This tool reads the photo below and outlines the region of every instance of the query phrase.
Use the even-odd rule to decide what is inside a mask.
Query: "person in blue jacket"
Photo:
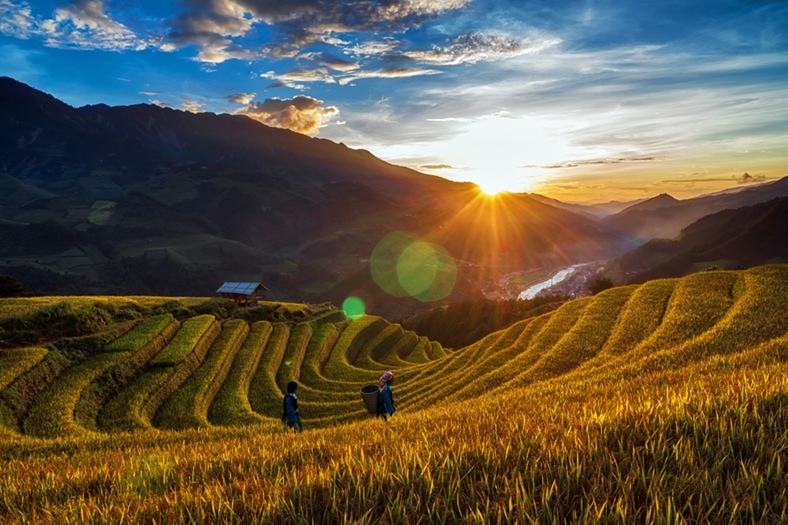
[[[376,416],[384,418],[382,419],[387,422],[387,415],[390,416],[394,415],[395,410],[393,394],[391,386],[394,380],[394,375],[391,371],[386,372],[380,377],[377,410]]]
[[[295,381],[290,381],[287,386],[288,393],[285,396],[283,400],[283,413],[282,420],[286,431],[292,428],[298,433],[302,432],[303,428],[299,412],[297,398],[295,392],[298,386]]]

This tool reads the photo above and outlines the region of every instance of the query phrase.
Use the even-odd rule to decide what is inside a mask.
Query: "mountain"
[[[366,296],[376,312],[401,315],[423,307],[423,300],[441,299],[413,288],[384,292],[371,273],[371,256],[381,240],[396,231],[411,239],[414,254],[429,244],[447,251],[446,267],[457,269],[445,300],[472,298],[503,273],[615,257],[635,246],[631,238],[588,217],[547,205],[523,194],[497,199],[484,198],[474,184],[453,182],[387,163],[366,151],[264,125],[244,116],[186,112],[148,105],[113,107],[100,104],[76,108],[12,79],[0,77],[0,187],[13,191],[0,199],[0,273],[17,277],[28,289],[52,294],[83,293],[210,295],[224,281],[261,281],[271,289],[271,299],[340,302],[349,295]]]
[[[749,206],[780,197],[788,196],[788,176],[776,181],[762,184],[735,192],[714,194],[683,200],[678,200],[664,194],[627,208],[616,214],[601,219],[606,225],[644,240],[659,238],[671,239],[679,235],[682,229],[703,217],[723,210]]]
[[[603,211],[605,215],[611,215],[619,212],[626,208],[638,203],[642,202],[649,199],[643,198],[641,199],[637,199],[630,201],[618,201],[614,200],[601,203],[596,203],[592,205],[594,208]]]
[[[712,266],[725,268],[748,267],[769,263],[788,262],[788,197],[783,197],[752,206],[722,211],[702,218],[684,229],[676,240],[655,239],[620,257],[616,263],[618,280],[634,283],[641,283],[651,279],[666,277],[677,277]]]
[[[584,216],[594,218],[604,217],[613,213],[602,207],[591,205],[587,205],[568,203],[541,195],[534,193],[528,193],[527,195],[533,199],[545,204],[555,207],[569,210]]]
[[[668,194],[663,193],[657,196],[638,202],[627,207],[620,211],[618,215],[627,215],[625,214],[641,211],[651,211],[674,206],[681,202]]]

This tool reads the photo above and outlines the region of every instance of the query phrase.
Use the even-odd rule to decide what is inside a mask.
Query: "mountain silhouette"
[[[370,254],[387,234],[398,231],[441,247],[456,261],[457,283],[445,300],[475,297],[502,273],[611,258],[636,246],[630,237],[589,217],[540,202],[524,194],[511,194],[494,199],[482,196],[475,184],[454,182],[384,162],[367,151],[265,125],[244,116],[186,112],[150,105],[112,107],[101,104],[75,108],[18,81],[0,77],[0,187],[10,190],[0,201],[0,254],[5,262],[0,272],[20,279],[27,289],[50,293],[95,293],[209,295],[224,281],[261,281],[271,289],[271,299],[310,301],[337,300],[360,291],[374,298],[376,311],[406,313],[420,307],[420,301],[409,297],[396,298],[380,290],[370,275]]]
[[[655,239],[620,257],[617,262],[618,271],[631,283],[642,283],[648,280],[666,277],[680,277],[692,272],[712,267],[731,268],[747,268],[761,264],[788,262],[788,206],[788,196],[755,205],[722,211],[702,218],[684,229],[676,239]]]
[[[629,207],[601,220],[608,226],[627,233],[644,241],[656,238],[672,239],[679,235],[682,229],[703,217],[724,210],[754,205],[778,197],[788,196],[788,176],[775,181],[744,188],[738,191],[711,194],[684,200],[678,200],[666,194],[661,195]]]

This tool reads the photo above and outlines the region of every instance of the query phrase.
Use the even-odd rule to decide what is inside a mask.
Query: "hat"
[[[287,385],[287,392],[290,393],[294,393],[296,390],[298,385],[297,384],[295,381],[290,381]]]
[[[387,383],[394,379],[394,375],[391,371],[386,371],[380,378],[379,383],[379,387],[381,388]]]

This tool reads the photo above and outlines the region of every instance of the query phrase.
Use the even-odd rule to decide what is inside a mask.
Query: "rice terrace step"
[[[215,300],[87,297],[0,301],[0,454],[4,462],[0,523],[48,522],[83,511],[94,520],[229,523],[298,522],[291,509],[311,505],[316,521],[326,522],[341,514],[350,522],[395,521],[417,522],[416,511],[431,521],[536,521],[592,523],[613,504],[618,522],[696,520],[699,509],[716,508],[733,521],[756,521],[788,505],[788,483],[783,469],[788,457],[788,265],[770,265],[735,271],[716,270],[611,289],[516,323],[463,348],[451,349],[372,314],[349,320],[338,310],[309,314],[305,304],[293,319],[252,320],[216,316]],[[17,331],[58,315],[103,319],[79,333],[15,347]],[[359,392],[389,369],[394,375],[395,414],[387,424],[369,414]],[[296,381],[304,435],[284,434],[280,419],[287,382]],[[215,501],[214,514],[206,515],[195,495]],[[666,498],[673,507],[656,508]]]

